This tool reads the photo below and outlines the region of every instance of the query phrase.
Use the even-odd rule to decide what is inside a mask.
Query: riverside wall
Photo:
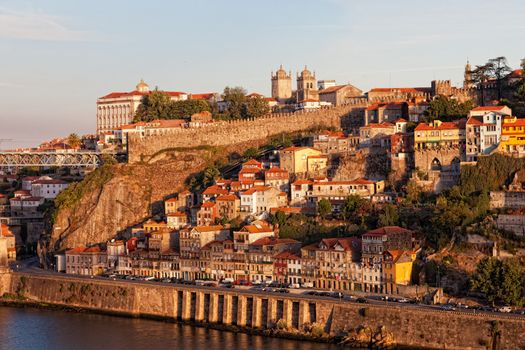
[[[361,123],[364,119],[364,110],[366,105],[364,102],[306,112],[284,113],[272,114],[254,119],[212,122],[199,127],[173,129],[168,133],[162,135],[144,136],[130,133],[128,141],[128,162],[133,163],[141,161],[147,161],[153,155],[165,149],[194,147],[206,145],[211,146],[222,146],[245,142],[260,140],[277,134],[304,131],[319,126],[329,126],[339,128],[350,128]]]
[[[242,330],[273,330],[279,323],[286,325],[288,333],[307,336],[312,324],[322,328],[327,335],[341,337],[358,334],[366,340],[368,331],[372,337],[387,333],[398,346],[433,349],[486,349],[488,344],[497,343],[496,349],[525,349],[525,318],[502,315],[477,315],[461,312],[449,312],[402,306],[362,304],[340,301],[336,299],[309,297],[291,294],[261,293],[247,290],[210,288],[191,286],[180,286],[71,277],[66,275],[47,275],[20,273],[0,274],[0,290],[3,302],[34,303],[85,309],[99,312],[140,317],[151,317],[193,322],[200,324],[230,326]]]

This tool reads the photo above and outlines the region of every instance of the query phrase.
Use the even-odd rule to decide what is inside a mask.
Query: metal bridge
[[[69,153],[47,152],[0,152],[0,167],[97,167],[103,164],[102,157],[103,153],[93,152],[73,152]],[[110,156],[116,156],[113,154],[107,154]]]

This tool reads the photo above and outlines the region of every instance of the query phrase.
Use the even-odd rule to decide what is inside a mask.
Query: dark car
[[[358,298],[357,297],[356,302],[361,303],[368,303],[368,300],[364,298],[360,297],[361,298]]]

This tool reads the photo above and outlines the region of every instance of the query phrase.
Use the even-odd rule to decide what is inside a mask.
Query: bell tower
[[[473,87],[472,76],[472,69],[470,64],[468,60],[465,66],[464,75],[464,81],[463,85],[464,89],[470,89]]]
[[[271,96],[279,101],[287,100],[287,99],[291,98],[292,94],[292,77],[290,71],[288,75],[281,64],[279,70],[276,71],[275,76],[272,71],[271,77],[272,91]]]
[[[303,70],[297,77],[297,101],[298,103],[304,100],[311,99],[315,100],[319,100],[319,94],[317,88],[317,83],[315,73],[313,74],[308,70],[306,66]]]

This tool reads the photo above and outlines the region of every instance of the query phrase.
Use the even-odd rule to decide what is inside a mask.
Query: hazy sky
[[[451,79],[454,84],[461,84],[464,64],[468,56],[472,64],[482,64],[489,58],[504,55],[513,67],[517,67],[525,52],[524,0],[446,0],[432,1],[410,0],[267,0],[263,1],[211,0],[162,1],[106,0],[78,1],[74,0],[0,1],[0,138],[16,140],[0,146],[6,148],[24,145],[37,145],[40,141],[72,132],[94,134],[96,98],[112,91],[130,91],[142,77],[151,87],[192,93],[220,91],[227,85],[240,85],[251,91],[270,95],[270,72],[281,64],[294,72],[306,65],[317,73],[318,79],[335,79],[340,83],[350,82],[365,91],[376,86],[428,86],[431,79]]]

